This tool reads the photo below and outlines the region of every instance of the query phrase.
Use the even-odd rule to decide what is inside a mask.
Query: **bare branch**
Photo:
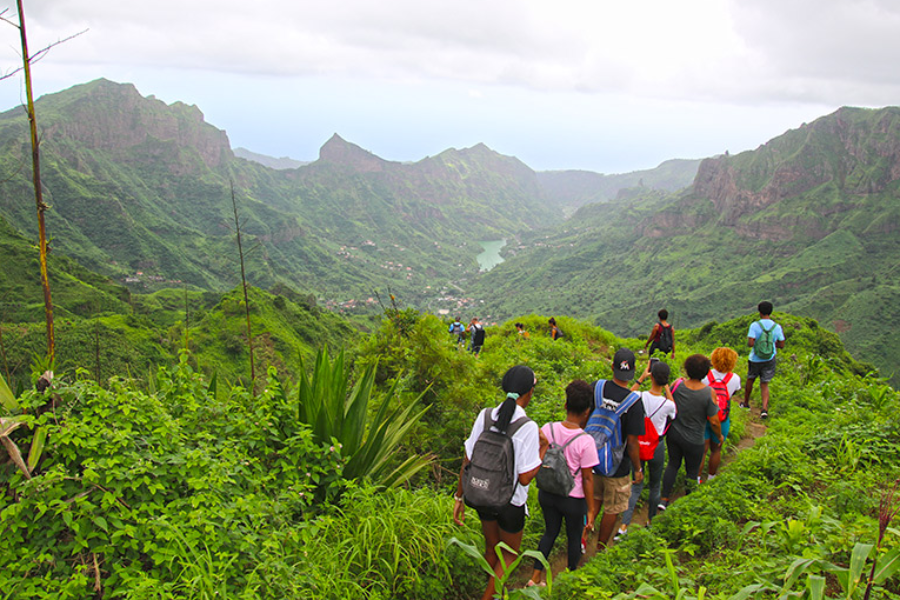
[[[60,40],[32,54],[29,59],[29,63],[33,64],[41,60],[53,48],[71,40],[85,33],[90,30],[86,29],[82,31]],[[0,81],[8,79],[16,75],[24,70],[24,67],[19,67],[8,73],[0,76]],[[0,19],[18,27],[16,24],[11,22],[7,19],[2,17],[2,14],[6,12],[7,9],[0,13]]]

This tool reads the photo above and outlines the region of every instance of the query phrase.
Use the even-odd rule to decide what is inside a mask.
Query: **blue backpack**
[[[596,381],[595,390],[595,408],[589,419],[585,430],[594,440],[598,451],[599,463],[594,469],[595,473],[607,476],[613,476],[618,469],[624,455],[626,440],[622,434],[621,417],[627,411],[640,399],[640,394],[631,391],[621,403],[616,403],[603,397],[603,391],[607,380],[601,380]]]

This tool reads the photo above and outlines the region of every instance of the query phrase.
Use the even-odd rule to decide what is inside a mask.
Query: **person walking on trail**
[[[593,505],[593,480],[592,469],[599,461],[594,441],[583,429],[593,408],[593,390],[585,380],[575,380],[566,387],[566,417],[564,421],[545,424],[541,429],[542,434],[555,446],[561,448],[569,476],[565,484],[571,483],[571,490],[565,496],[545,489],[540,489],[538,499],[543,512],[545,527],[544,533],[538,545],[538,550],[548,559],[560,531],[564,519],[566,528],[568,569],[573,571],[577,568],[582,555],[581,537],[589,506]],[[544,565],[536,559],[532,576],[527,585],[543,585]],[[587,527],[593,529],[593,518],[588,518]],[[542,479],[539,473],[537,487],[542,488]],[[542,468],[550,469],[546,462]]]
[[[715,391],[704,383],[711,366],[709,358],[701,354],[693,354],[684,361],[684,369],[689,379],[677,381],[672,389],[672,394],[677,410],[677,417],[673,422],[666,436],[668,455],[668,462],[663,478],[662,497],[659,508],[664,511],[668,506],[678,473],[683,461],[686,473],[686,493],[689,493],[696,482],[704,450],[704,433],[707,421],[710,425],[714,435],[720,444],[724,443],[718,416],[719,409]]]
[[[740,406],[744,408],[750,409],[750,399],[755,379],[760,378],[761,409],[760,416],[763,420],[768,418],[769,397],[769,383],[774,377],[776,373],[776,357],[778,349],[783,349],[785,345],[785,338],[782,327],[771,319],[773,304],[767,300],[758,304],[759,319],[751,324],[748,331],[748,344],[751,348],[748,365],[747,383],[744,394],[744,400]]]
[[[530,339],[530,335],[528,331],[526,331],[523,323],[517,322],[515,326],[517,334],[519,340],[525,340]]]
[[[482,410],[473,424],[470,435],[464,443],[463,463],[454,500],[453,518],[456,525],[462,525],[465,518],[465,506],[475,509],[480,519],[485,542],[485,558],[496,575],[490,578],[482,599],[489,600],[494,597],[496,578],[502,575],[515,558],[520,548],[526,516],[529,484],[540,468],[548,443],[536,424],[524,413],[532,398],[537,379],[532,369],[522,364],[509,369],[503,377],[501,386],[507,397],[499,406]],[[492,490],[513,489],[510,499],[503,498],[504,504],[497,506],[480,506],[472,500],[473,493],[465,492],[464,480],[474,472],[469,466],[496,459],[500,456],[496,451],[498,439],[506,444],[503,449],[511,442],[512,459],[513,481],[498,481],[503,485],[491,487]],[[502,550],[498,556],[497,545],[503,541],[512,551]]]
[[[466,327],[462,323],[458,316],[455,321],[450,325],[449,332],[457,337],[457,346],[464,346],[466,339]]]
[[[733,372],[739,354],[733,349],[726,347],[718,347],[711,353],[710,358],[712,368],[707,376],[706,383],[716,391],[722,437],[727,438],[730,428],[730,417],[731,399],[741,388],[741,378]],[[722,446],[715,437],[710,424],[707,423],[704,435],[705,442],[704,459],[709,456],[708,474],[707,481],[716,477],[721,458]],[[698,484],[703,472],[703,460],[698,475]]]
[[[484,343],[485,331],[478,318],[472,318],[469,328],[470,340],[469,350],[477,356],[479,355]]]
[[[676,418],[677,409],[669,389],[670,368],[667,363],[653,359],[648,363],[647,368],[631,388],[636,392],[648,377],[651,381],[651,390],[640,393],[645,413],[645,435],[639,437],[641,459],[645,477],[649,480],[648,517],[648,526],[656,514],[661,497],[662,476],[665,466],[665,455],[664,436],[670,422]],[[626,534],[644,486],[644,481],[632,485],[628,508],[622,513],[621,524],[614,539],[618,539]]]
[[[548,319],[548,323],[550,327],[549,332],[551,339],[555,341],[561,339],[565,336],[561,329],[557,325],[555,318],[552,317]]]
[[[670,354],[671,359],[675,359],[675,348],[674,327],[668,323],[668,311],[662,308],[658,313],[658,321],[653,327],[644,347],[645,351],[650,345],[649,356],[652,356],[654,352],[658,350],[664,354]]]
[[[603,514],[599,521],[597,544],[598,550],[606,547],[609,542],[619,515],[627,509],[632,485],[643,481],[643,473],[640,460],[638,437],[645,434],[643,405],[638,394],[631,392],[629,382],[634,378],[635,356],[631,349],[621,348],[615,353],[612,366],[613,376],[612,381],[598,380],[595,384],[595,407],[585,429],[594,437],[601,463],[594,469],[594,505],[589,519],[595,520],[602,508]],[[602,430],[604,422],[613,422],[610,434],[601,445],[596,431]]]

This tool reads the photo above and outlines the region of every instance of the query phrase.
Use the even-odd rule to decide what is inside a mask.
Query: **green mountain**
[[[752,313],[760,299],[772,299],[777,309],[811,316],[838,333],[852,353],[877,365],[887,376],[900,374],[900,343],[892,327],[900,318],[900,237],[900,107],[877,110],[845,108],[787,133],[753,151],[703,161],[692,187],[676,195],[647,190],[604,204],[586,205],[564,224],[548,232],[524,235],[509,248],[507,261],[479,279],[477,296],[484,299],[486,309],[498,317],[532,311],[594,318],[597,323],[624,336],[647,333],[659,308],[667,307],[680,328]]]
[[[547,206],[535,173],[515,158],[504,157],[481,145],[469,149],[448,151],[412,164],[385,161],[335,135],[323,146],[318,161],[296,169],[276,170],[234,156],[225,133],[206,123],[197,107],[142,97],[133,86],[99,80],[38,99],[36,109],[41,130],[43,183],[51,210],[47,212],[48,229],[60,251],[91,269],[143,290],[186,283],[203,289],[228,290],[238,282],[237,255],[233,238],[232,183],[247,247],[257,247],[249,258],[249,281],[267,288],[280,283],[330,299],[365,298],[375,289],[389,286],[413,300],[436,278],[454,280],[478,271],[475,257],[481,250],[475,240],[494,239],[561,219]],[[0,213],[17,229],[33,236],[34,224],[26,119],[20,109],[0,114]]]

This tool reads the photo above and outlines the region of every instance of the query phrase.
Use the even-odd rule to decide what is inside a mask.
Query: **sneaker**
[[[668,501],[661,501],[656,508],[661,512],[666,510],[668,506]]]
[[[767,419],[769,415],[768,414],[767,409],[766,411],[765,409],[761,411],[760,416],[761,419]]]
[[[613,539],[614,541],[618,541],[627,534],[628,530],[627,531],[627,526],[621,526],[618,530]]]
[[[746,409],[750,409],[750,404],[745,402],[740,402],[739,406],[742,408]]]

